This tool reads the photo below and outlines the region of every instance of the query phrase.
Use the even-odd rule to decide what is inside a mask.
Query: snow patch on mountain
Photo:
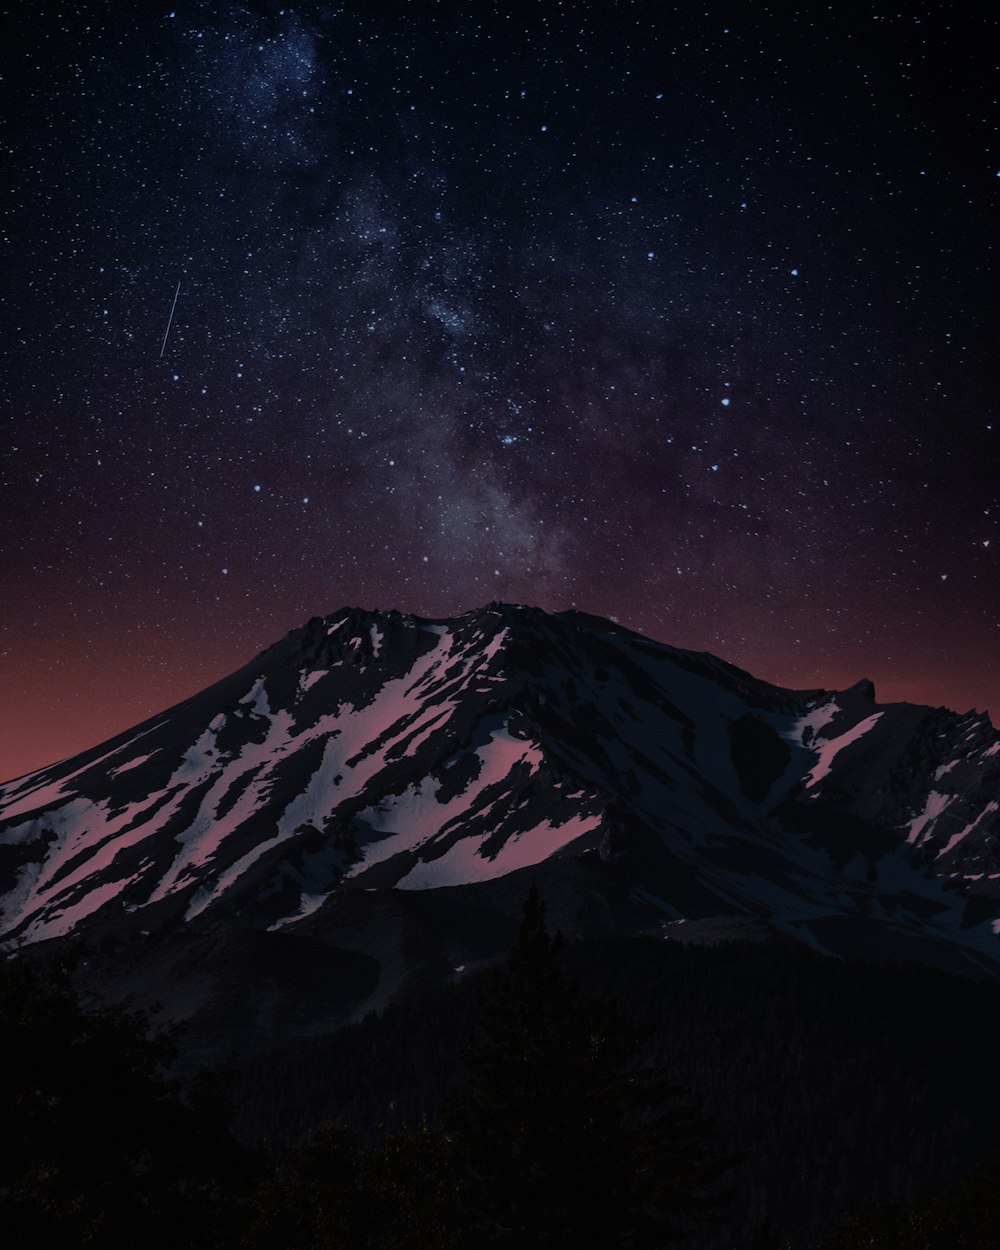
[[[302,893],[300,897],[300,905],[294,912],[277,920],[268,926],[268,931],[274,932],[301,921],[320,909],[329,897],[331,892],[324,892],[315,894]]]
[[[932,827],[952,801],[955,796],[935,791],[930,791],[923,811],[909,822],[906,838],[908,842],[917,845],[928,837]]]
[[[155,751],[144,755],[139,756],[110,771],[110,776],[116,777],[120,776],[137,768],[144,764],[156,754]]]
[[[977,829],[986,818],[1000,809],[1000,803],[991,800],[982,811],[976,816],[974,820],[949,838],[948,842],[937,854],[938,859],[945,855]]]
[[[255,716],[267,718],[271,716],[265,685],[265,679],[262,677],[257,679],[249,693],[239,701],[239,706],[247,707],[250,712]]]
[[[482,842],[472,838],[460,838],[442,856],[432,859],[422,859],[397,884],[397,888],[412,890],[458,885],[489,880],[537,863],[552,856],[576,840],[598,828],[601,822],[599,817],[577,816],[558,824],[546,821],[507,840],[494,856],[484,856]]]
[[[505,726],[492,732],[488,742],[472,754],[478,763],[474,780],[451,799],[443,803],[438,796],[442,787],[429,779],[422,779],[398,795],[390,795],[359,813],[359,820],[369,825],[375,832],[397,835],[369,845],[357,870],[382,860],[402,849],[418,846],[428,838],[479,809],[483,792],[505,780],[516,766],[525,765],[529,773],[537,769],[543,758],[539,745],[512,737]]]
[[[864,719],[842,734],[834,738],[812,739],[812,745],[817,758],[805,779],[807,786],[816,786],[830,774],[835,759],[845,748],[856,742],[872,729],[875,724],[882,718],[883,712],[877,712]]]
[[[793,717],[786,733],[787,740],[807,747],[811,745],[822,730],[834,720],[841,710],[835,699],[813,707],[805,716]]]

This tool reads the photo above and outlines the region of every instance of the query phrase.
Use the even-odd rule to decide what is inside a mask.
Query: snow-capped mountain
[[[385,995],[389,923],[370,919],[379,906],[394,917],[396,955],[408,948],[399,917],[417,917],[443,960],[462,959],[462,943],[443,937],[450,908],[489,907],[538,874],[560,898],[563,923],[685,936],[751,920],[835,953],[873,951],[989,966],[1000,961],[1000,737],[986,717],[904,704],[878,705],[868,681],[841,692],[785,690],[766,684],[710,655],[676,650],[594,617],[496,604],[447,621],[352,609],[312,620],[223,681],[96,749],[0,786],[0,905],[6,937],[31,943],[78,932],[136,955],[168,937],[249,933],[266,945],[281,936],[309,937],[375,959]]]

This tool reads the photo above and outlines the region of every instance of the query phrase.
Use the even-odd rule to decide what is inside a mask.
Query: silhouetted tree
[[[0,958],[0,1009],[4,1058],[0,1068],[0,1106],[3,1110],[3,1131],[0,1135],[0,1243],[25,1249],[57,1245],[173,1247],[227,1244],[240,1222],[240,1187],[247,1158],[230,1134],[227,1102],[218,1081],[206,1075],[184,1089],[167,1074],[176,1052],[173,1032],[154,1028],[145,1013],[83,1000],[74,987],[72,955],[46,961],[22,953]]]
[[[285,1150],[271,1173],[257,1187],[252,1198],[249,1244],[260,1250],[327,1250],[368,1245],[372,1214],[363,1174],[365,1158],[354,1138],[340,1127],[325,1123],[300,1143]]]
[[[849,1210],[829,1228],[816,1244],[814,1250],[989,1250],[1000,1245],[1000,1144],[995,1144],[975,1168],[958,1182],[917,1200],[859,1204]]]
[[[328,1123],[282,1153],[273,1172],[255,1189],[248,1245],[255,1250],[453,1250],[464,1250],[463,1234],[454,1199],[460,1172],[452,1141],[446,1134],[424,1122],[416,1130],[382,1133],[374,1146],[364,1150],[345,1129]]]
[[[719,1157],[712,1145],[711,1128],[698,1109],[667,1082],[662,1071],[640,1066],[641,1039],[610,1000],[587,996],[564,976],[559,963],[560,938],[549,935],[539,894],[532,888],[510,959],[495,975],[481,1009],[478,1032],[465,1051],[465,1086],[445,1111],[444,1128],[464,1164],[460,1199],[471,1244],[519,1247],[660,1247],[679,1237],[685,1229],[717,1214],[724,1200],[717,1185],[736,1160]]]
[[[750,1245],[750,1250],[784,1250],[787,1244],[782,1237],[774,1221],[770,1217],[766,1216],[758,1222],[754,1228]]]
[[[416,1130],[384,1133],[369,1157],[368,1184],[375,1214],[372,1246],[382,1250],[472,1250],[473,1243],[468,1242],[460,1203],[463,1175],[463,1163],[454,1137],[442,1129],[423,1121]]]

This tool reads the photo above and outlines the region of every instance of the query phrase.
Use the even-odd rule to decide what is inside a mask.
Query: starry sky
[[[957,5],[548,2],[137,5],[41,2],[5,14],[2,341],[0,774],[9,777],[94,744],[223,676],[305,619],[347,604],[451,615],[496,599],[597,612],[671,644],[711,651],[781,685],[840,687],[871,676],[881,697],[1000,712],[1000,472],[994,253],[1000,170],[996,19]]]

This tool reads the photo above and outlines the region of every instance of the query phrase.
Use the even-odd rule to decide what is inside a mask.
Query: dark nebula
[[[88,2],[20,7],[7,21],[3,318],[3,580],[0,773],[8,777],[87,746],[200,688],[307,618],[349,604],[452,615],[495,598],[597,612],[675,645],[710,650],[780,684],[843,686],[871,676],[881,698],[1000,710],[1000,462],[996,411],[997,17],[952,4],[796,6],[575,2],[130,5]]]

